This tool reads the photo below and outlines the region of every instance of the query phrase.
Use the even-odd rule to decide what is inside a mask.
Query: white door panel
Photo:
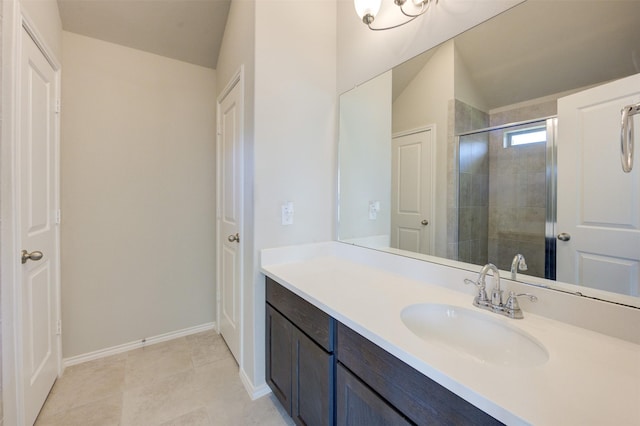
[[[219,325],[221,334],[235,358],[240,363],[241,320],[242,246],[241,224],[242,212],[243,181],[242,110],[241,83],[236,83],[219,105],[219,115],[218,119],[219,133],[220,174],[221,182],[219,187],[221,192],[220,200],[219,271],[220,276],[219,297]]]
[[[560,99],[558,103],[558,180],[557,231],[570,235],[570,240],[557,242],[557,277],[558,281],[573,282],[586,286],[636,296],[640,295],[640,186],[640,165],[637,158],[632,173],[623,173],[620,157],[621,110],[625,105],[640,102],[640,74],[606,84]],[[636,123],[635,130],[636,150],[640,141],[640,123]]]
[[[390,243],[392,247],[424,254],[432,254],[432,208],[433,204],[432,175],[432,129],[407,135],[396,137],[392,140],[391,237]]]
[[[58,371],[59,343],[57,332],[58,307],[57,303],[58,250],[57,233],[55,221],[57,168],[55,152],[56,128],[55,96],[57,92],[56,73],[24,28],[22,35],[21,92],[20,135],[19,139],[20,171],[19,185],[20,191],[19,210],[22,248],[28,253],[41,252],[43,257],[38,260],[34,255],[21,265],[22,330],[22,373],[24,394],[25,420],[28,425],[34,422],[57,376]]]

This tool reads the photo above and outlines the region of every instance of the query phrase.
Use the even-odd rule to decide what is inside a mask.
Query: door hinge
[[[56,333],[57,335],[61,335],[62,331],[62,325],[61,320],[58,320],[57,323],[56,329]]]
[[[55,213],[55,223],[58,225],[62,224],[61,223],[61,211],[59,208]]]
[[[58,99],[56,99],[54,109],[55,113],[57,114],[61,112],[61,101],[58,97]]]

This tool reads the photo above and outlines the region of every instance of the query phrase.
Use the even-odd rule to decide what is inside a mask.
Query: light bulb
[[[362,20],[366,15],[371,15],[374,19],[377,14],[381,6],[381,0],[354,0],[354,4],[356,12]]]

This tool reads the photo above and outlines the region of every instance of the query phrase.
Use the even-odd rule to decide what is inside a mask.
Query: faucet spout
[[[488,310],[508,317],[519,319],[524,317],[520,308],[517,299],[518,296],[528,296],[532,302],[538,301],[535,295],[527,294],[517,294],[512,290],[505,304],[503,301],[503,291],[501,288],[499,269],[493,264],[489,263],[483,266],[476,281],[469,279],[464,280],[464,284],[474,284],[478,289],[478,293],[474,299],[473,305],[482,309]],[[487,297],[486,286],[486,277],[489,272],[493,273],[494,286],[491,292],[491,298]],[[513,262],[519,261],[518,256]],[[524,256],[522,260],[524,263]]]
[[[478,281],[482,283],[485,283],[486,276],[490,270],[493,272],[494,289],[491,292],[491,304],[494,306],[503,306],[502,295],[503,291],[500,286],[500,276],[498,268],[492,263],[488,263],[480,270]]]
[[[499,291],[500,289],[500,277],[498,268],[493,264],[491,263],[487,263],[489,264],[484,265],[479,274],[479,281],[483,283],[485,283],[485,279],[488,272],[491,271],[493,272],[494,282],[494,287],[495,285]]]
[[[522,271],[526,271],[528,268],[524,256],[521,254],[516,254],[513,259],[511,266],[511,277],[512,281],[517,279],[517,275],[518,269]]]

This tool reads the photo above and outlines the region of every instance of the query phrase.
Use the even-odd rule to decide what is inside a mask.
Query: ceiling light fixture
[[[409,3],[412,3],[411,12],[407,11],[404,7],[408,0],[394,0],[394,2],[399,8],[402,14],[409,19],[406,20],[398,24],[387,27],[377,28],[371,26],[380,9],[382,0],[354,0],[354,4],[356,12],[363,22],[368,26],[370,30],[376,31],[387,30],[399,27],[408,23],[427,12],[431,4],[438,0],[409,0]]]

